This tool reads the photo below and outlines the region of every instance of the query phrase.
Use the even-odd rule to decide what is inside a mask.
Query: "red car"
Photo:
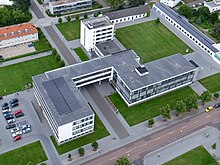
[[[22,113],[23,113],[21,109],[17,110],[14,112],[14,116],[15,115]]]
[[[20,140],[21,138],[21,136],[15,136],[13,140],[15,141],[13,142]]]

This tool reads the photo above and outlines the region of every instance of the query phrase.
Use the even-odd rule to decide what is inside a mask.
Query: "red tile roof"
[[[31,34],[38,33],[38,30],[34,27],[32,23],[23,23],[25,24],[21,24],[9,26],[1,28],[0,29],[0,39],[1,41],[4,40],[17,37],[22,36],[23,36]]]

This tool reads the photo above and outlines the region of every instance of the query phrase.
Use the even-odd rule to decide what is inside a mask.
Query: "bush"
[[[52,50],[52,55],[56,55],[57,53],[56,49],[54,47]]]
[[[219,93],[214,93],[214,97],[217,98],[219,98]]]
[[[59,23],[61,24],[63,22],[61,17],[60,19],[59,17],[58,22]]]
[[[154,123],[154,119],[149,119],[148,121],[149,127],[152,127],[153,126],[155,122]]]
[[[82,147],[78,149],[79,154],[81,157],[84,156],[85,152],[84,147],[83,149]]]
[[[79,20],[79,18],[80,18],[78,14],[75,16],[76,21],[77,20]]]
[[[91,146],[93,147],[93,151],[96,151],[97,150],[99,145],[98,144],[96,141],[92,143]]]
[[[71,21],[71,17],[69,16],[67,16],[66,19],[69,23]]]
[[[60,55],[57,53],[55,57],[56,61],[60,61],[61,59]]]
[[[62,59],[59,63],[60,67],[64,67],[65,65],[65,63]]]
[[[87,19],[88,18],[88,14],[86,13],[84,13],[84,19]]]
[[[159,24],[160,23],[160,19],[158,18],[155,20],[156,24]]]

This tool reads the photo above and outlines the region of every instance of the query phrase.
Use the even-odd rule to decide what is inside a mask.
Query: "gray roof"
[[[217,4],[213,1],[209,2],[205,2],[203,3],[207,3],[205,4],[213,8],[214,7],[219,7],[220,5],[220,4]]]
[[[120,10],[109,12],[103,14],[105,15],[111,20],[117,19],[130,16],[135,15],[137,15],[145,13],[150,12],[150,7],[149,9],[148,5],[144,5],[142,6],[134,7]]]
[[[104,16],[100,16],[102,17],[97,17],[91,18],[84,20],[81,21],[83,22],[85,26],[87,26],[88,29],[93,29],[107,26],[112,25],[113,25],[110,21],[109,19]]]
[[[185,17],[181,16],[169,7],[167,5],[160,3],[156,3],[155,5],[161,10],[165,13],[176,22],[195,37],[201,42],[205,45],[211,50],[214,52],[220,52],[211,44],[215,44],[215,42],[208,37],[192,25],[191,25]]]
[[[111,55],[118,52],[122,51],[122,50],[115,42],[115,40],[110,40],[112,41],[101,42],[95,45],[101,53],[105,56],[107,55]]]
[[[82,0],[61,0],[57,1],[48,2],[50,3],[54,6],[59,5],[68,5],[69,3],[81,1]]]
[[[78,89],[74,87],[74,85],[69,77],[65,76],[60,77],[56,79],[50,79],[45,75],[47,74],[39,74],[41,75],[34,76],[33,79],[36,85],[50,110],[52,115],[58,126],[60,126],[74,121],[94,114],[90,107],[87,103],[82,95]]]

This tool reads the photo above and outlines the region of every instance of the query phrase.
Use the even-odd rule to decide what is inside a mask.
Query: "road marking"
[[[154,140],[156,141],[160,139],[162,138],[160,137],[159,137]]]
[[[116,156],[112,158],[109,160],[113,160],[117,158]]]
[[[175,133],[173,131],[167,134],[171,135],[169,134]]]
[[[130,150],[125,153],[127,154],[131,152],[133,151],[131,150]]]
[[[183,126],[182,129],[186,128],[188,126]]]
[[[205,117],[208,118],[212,115],[208,115],[208,116]]]
[[[199,121],[197,120],[192,123],[197,123]]]

